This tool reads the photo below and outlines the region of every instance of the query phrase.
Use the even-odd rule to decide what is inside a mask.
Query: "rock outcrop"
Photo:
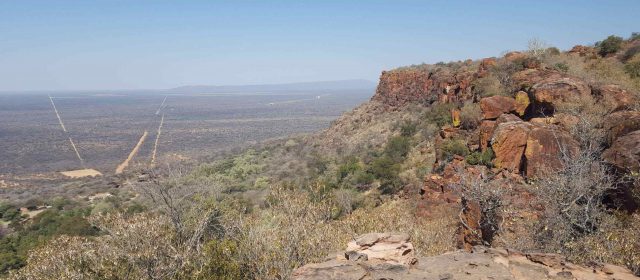
[[[520,121],[510,121],[498,124],[492,137],[491,141],[491,145],[495,154],[495,158],[494,163],[496,167],[506,169],[513,172],[519,171],[522,163],[523,156],[526,146],[529,133],[531,129],[532,125],[526,122]]]
[[[588,266],[582,266],[570,263],[561,255],[533,253],[528,254],[501,249],[495,249],[476,246],[471,252],[461,251],[452,252],[433,257],[420,258],[411,263],[381,261],[374,258],[368,258],[362,255],[349,259],[339,256],[318,264],[308,264],[295,270],[292,275],[292,279],[299,280],[327,280],[332,279],[347,280],[400,279],[404,280],[419,279],[457,280],[474,279],[526,280],[559,279],[600,280],[636,280],[640,278],[636,277],[628,270],[618,266],[603,264]],[[400,247],[408,245],[404,239],[405,235],[387,234],[373,234],[377,236],[382,235],[402,239],[402,242],[393,243]],[[404,250],[400,248],[399,253]]]
[[[530,131],[526,143],[526,148],[524,153],[526,161],[526,167],[525,169],[527,177],[537,177],[542,176],[547,172],[552,172],[563,167],[565,160],[568,161],[579,152],[579,144],[569,133],[556,127],[546,125],[544,126],[534,126]]]
[[[602,156],[605,161],[611,164],[621,171],[625,172],[630,171],[635,173],[640,172],[640,130],[637,130],[616,139],[611,146],[611,147],[604,151]]]
[[[502,96],[492,96],[490,97],[482,98],[480,101],[480,106],[484,119],[495,119],[505,113],[509,113],[515,111],[516,107],[515,101],[513,98]]]

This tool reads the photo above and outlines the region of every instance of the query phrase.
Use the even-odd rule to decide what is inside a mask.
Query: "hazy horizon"
[[[625,37],[640,28],[637,16],[640,12],[640,1],[538,1],[534,2],[418,1],[333,1],[311,2],[285,1],[89,1],[10,1],[0,1],[0,91],[129,90],[162,89],[195,85],[252,85],[359,79],[376,82],[381,71],[405,65],[496,56],[505,51],[526,49],[528,39],[537,38],[562,49],[567,49],[577,43],[590,44],[614,34]]]

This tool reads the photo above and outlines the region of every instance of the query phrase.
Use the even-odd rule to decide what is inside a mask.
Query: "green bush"
[[[409,121],[406,121],[402,124],[401,129],[401,135],[406,137],[410,137],[414,135],[417,131],[417,124],[413,122]]]
[[[567,64],[563,62],[559,62],[554,65],[554,69],[555,69],[562,72],[567,73],[569,70],[569,66]]]
[[[624,62],[626,62],[632,59],[636,54],[640,53],[640,45],[636,45],[626,50],[621,59]]]
[[[404,136],[395,136],[390,139],[387,144],[385,148],[385,154],[389,157],[396,162],[400,162],[404,160],[409,151],[410,147],[410,142],[408,137]]]
[[[337,173],[338,182],[340,182],[349,175],[352,174],[361,169],[358,159],[354,157],[351,157],[347,159],[345,163],[339,166]]]
[[[640,78],[640,59],[636,60],[638,61],[633,61],[626,64],[625,67],[625,72],[630,76],[633,78]]]
[[[448,161],[452,159],[454,155],[465,157],[469,154],[469,150],[466,144],[463,140],[457,139],[447,139],[442,142],[441,150],[443,158]]]
[[[599,48],[599,53],[601,56],[605,56],[618,52],[620,49],[624,40],[620,37],[619,36],[611,35],[601,42],[600,41],[597,45]]]
[[[471,165],[484,165],[488,167],[492,167],[493,166],[492,161],[495,156],[493,151],[490,147],[488,149],[482,152],[474,152],[466,156],[465,159],[466,162]]]
[[[554,56],[554,55],[558,55],[562,52],[556,47],[551,47],[547,48],[545,52],[546,52],[546,54]]]
[[[238,247],[236,242],[227,239],[219,240],[213,239],[205,244],[204,249],[204,257],[206,260],[201,270],[196,273],[195,279],[214,279],[227,280],[243,279],[242,274],[241,265],[235,257],[237,255]]]
[[[437,103],[437,104],[431,106],[427,112],[426,112],[424,117],[425,121],[436,124],[439,128],[452,123],[451,113],[451,109],[453,109],[456,105],[448,103],[444,104]]]

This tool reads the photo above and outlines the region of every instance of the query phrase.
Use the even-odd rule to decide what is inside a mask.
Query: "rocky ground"
[[[482,247],[474,247],[471,253],[463,250],[447,253],[439,256],[422,258],[415,258],[412,250],[412,246],[406,235],[387,233],[373,233],[357,237],[353,242],[349,243],[347,250],[322,263],[306,265],[293,272],[293,279],[300,280],[340,279],[345,280],[392,279],[437,279],[442,280],[465,279],[499,279],[504,280],[511,279],[516,280],[569,279],[618,280],[629,279],[638,279],[628,270],[619,266],[607,265],[589,267],[572,264],[560,255],[552,254],[525,254],[508,250]]]

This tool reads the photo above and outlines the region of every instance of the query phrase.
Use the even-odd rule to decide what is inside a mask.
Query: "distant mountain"
[[[248,92],[262,92],[305,91],[339,90],[365,90],[374,89],[377,84],[369,80],[357,79],[352,80],[326,81],[277,84],[247,85],[206,86],[208,85],[184,86],[167,90],[176,93],[197,93]]]

